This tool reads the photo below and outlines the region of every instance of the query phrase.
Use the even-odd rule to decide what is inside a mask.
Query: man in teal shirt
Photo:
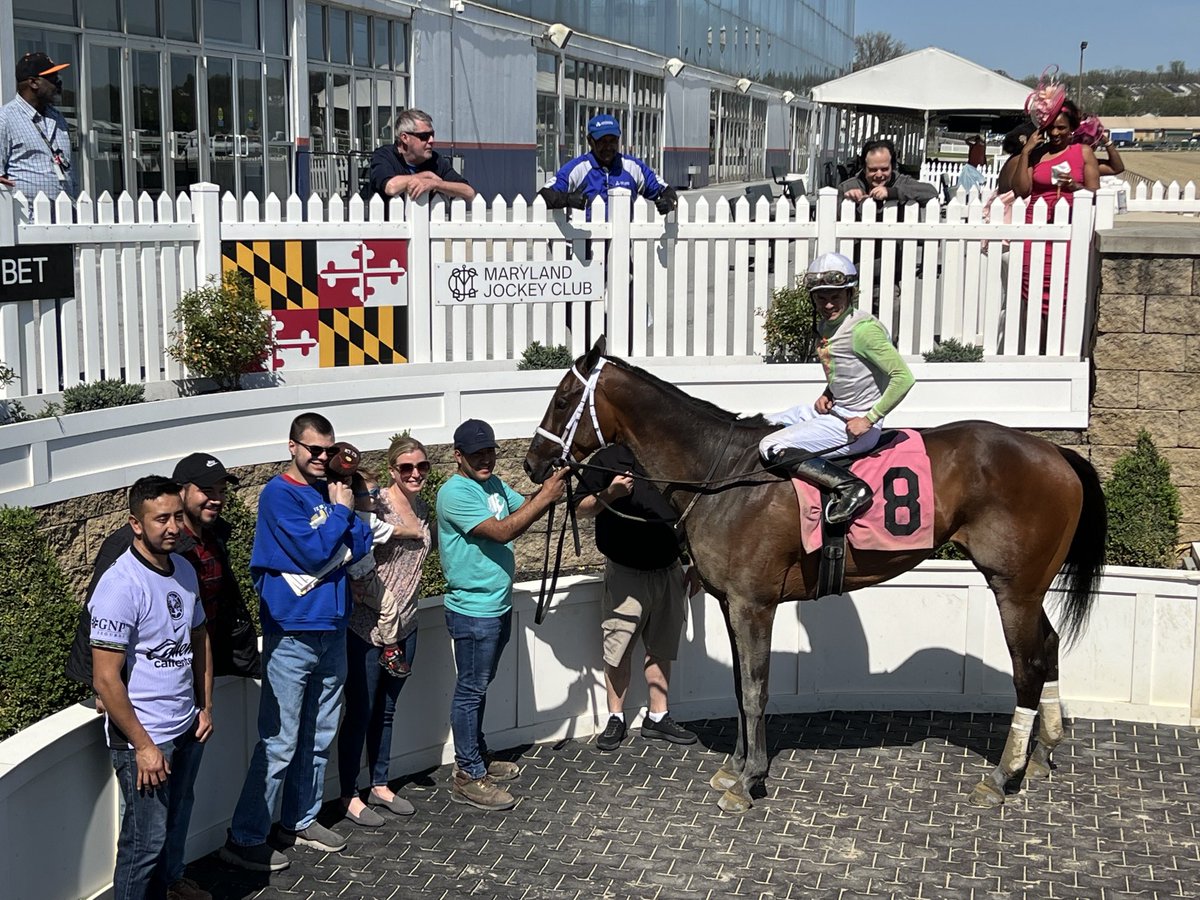
[[[455,750],[452,800],[486,810],[504,810],[516,805],[512,794],[495,783],[516,779],[520,770],[515,763],[491,759],[482,732],[487,689],[496,674],[498,662],[511,633],[511,599],[515,562],[512,543],[564,495],[567,468],[558,469],[528,501],[494,474],[497,444],[493,429],[485,422],[471,418],[460,425],[454,433],[454,455],[459,469],[439,490],[437,500],[439,554],[447,585],[444,600],[447,629],[454,643],[457,678],[451,709],[451,724]]]

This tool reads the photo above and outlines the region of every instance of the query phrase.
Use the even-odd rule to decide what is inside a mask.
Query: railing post
[[[198,228],[198,240],[196,246],[196,276],[198,285],[202,285],[211,277],[220,280],[222,275],[221,268],[221,251],[219,185],[202,181],[190,186],[194,222]]]
[[[26,301],[0,302],[0,364],[6,365],[19,374],[22,369],[20,358],[21,351],[19,309],[17,303]],[[0,187],[0,247],[11,247],[17,245],[17,229],[18,209],[21,204],[9,188]],[[0,384],[0,398],[20,396],[23,394],[19,380],[9,385]]]
[[[1063,355],[1073,359],[1082,359],[1084,328],[1089,300],[1090,266],[1097,209],[1092,208],[1095,195],[1088,191],[1080,191],[1074,194],[1071,213],[1070,238],[1067,255],[1068,263],[1063,330]],[[1053,348],[1048,348],[1047,355],[1053,355]]]
[[[630,190],[622,188],[615,188],[609,192],[608,219],[610,238],[607,258],[608,268],[607,348],[614,356],[630,356],[630,263],[632,254],[631,235],[631,222],[632,206]]]
[[[838,190],[832,187],[825,187],[818,190],[816,222],[816,255],[836,251],[837,208]]]
[[[415,200],[408,199],[403,202],[410,229],[408,257],[408,355],[409,362],[431,362],[433,358],[432,341],[433,299],[432,258],[429,194]],[[393,210],[402,201],[392,200]]]
[[[1110,229],[1114,226],[1114,222],[1117,202],[1117,189],[1109,187],[1102,187],[1096,193],[1095,222],[1095,231]]]

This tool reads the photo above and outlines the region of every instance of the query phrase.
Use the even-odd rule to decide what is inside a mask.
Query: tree
[[[1127,87],[1117,85],[1108,89],[1101,105],[1100,116],[1109,116],[1122,117],[1131,115],[1133,108],[1133,95]]]
[[[1177,81],[1181,81],[1186,79],[1187,73],[1185,62],[1182,60],[1171,60],[1169,64],[1169,71],[1172,78]]]
[[[908,48],[900,41],[892,37],[889,33],[881,31],[874,31],[860,34],[855,37],[855,56],[852,69],[856,71],[876,65],[901,56],[908,52]]]

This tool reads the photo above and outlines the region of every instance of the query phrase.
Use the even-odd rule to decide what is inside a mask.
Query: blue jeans
[[[263,637],[263,675],[258,720],[259,736],[231,823],[231,839],[240,846],[253,846],[267,841],[276,803],[282,794],[280,825],[287,830],[303,830],[314,821],[323,801],[324,777],[337,727],[346,673],[346,629],[331,631],[265,633]]]
[[[445,609],[447,629],[453,640],[457,677],[451,708],[451,725],[457,767],[471,779],[479,779],[487,772],[484,757],[488,752],[482,729],[488,687],[496,675],[499,659],[510,638],[512,610],[499,617],[476,618]]]
[[[171,769],[164,785],[139,791],[137,787],[138,770],[135,750],[110,750],[121,793],[123,806],[113,883],[113,900],[140,900],[144,898],[165,898],[167,886],[183,876],[185,844],[194,801],[194,785],[205,746],[196,740],[193,728],[180,736],[158,745]]]
[[[345,711],[338,738],[339,773],[341,796],[347,799],[356,795],[361,756],[365,743],[371,776],[370,787],[388,784],[394,713],[398,697],[407,680],[390,676],[379,664],[382,648],[365,641],[352,631],[347,631],[347,672],[344,703]],[[415,657],[417,642],[416,628],[400,643],[407,662],[411,665]]]

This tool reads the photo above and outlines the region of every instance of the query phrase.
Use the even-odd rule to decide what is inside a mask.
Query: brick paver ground
[[[1075,720],[1058,752],[1052,779],[1025,785],[999,810],[980,810],[965,803],[966,791],[999,760],[1009,717],[983,714],[834,712],[809,715],[775,715],[768,720],[773,757],[767,795],[745,816],[722,815],[707,781],[735,740],[733,719],[691,723],[702,739],[690,748],[641,740],[634,730],[617,753],[600,753],[591,741],[516,748],[524,769],[514,788],[522,802],[508,813],[484,813],[450,801],[448,766],[403,779],[402,793],[416,804],[417,814],[372,831],[341,822],[350,844],[341,855],[293,849],[291,868],[267,877],[231,869],[212,855],[193,865],[188,872],[217,898],[597,898],[975,898],[1200,898],[1200,801],[1192,785],[1200,776],[1200,728]]]

